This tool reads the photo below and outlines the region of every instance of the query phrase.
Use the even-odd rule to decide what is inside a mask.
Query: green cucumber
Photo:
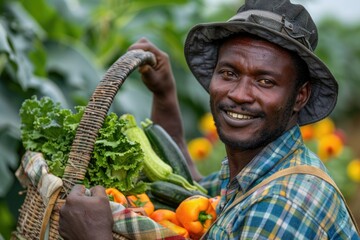
[[[173,211],[177,210],[176,209],[176,207],[169,205],[168,202],[161,199],[156,198],[158,197],[153,196],[149,189],[147,192],[146,192],[154,206],[155,210],[160,209],[167,209]]]
[[[152,147],[159,157],[166,163],[170,165],[175,173],[180,175],[187,179],[189,183],[193,184],[193,179],[189,170],[186,160],[178,146],[172,138],[166,131],[166,130],[159,125],[154,123],[150,119],[146,119],[146,120],[140,123],[146,135],[150,142]]]
[[[191,196],[197,195],[201,195],[210,198],[209,196],[197,190],[193,190],[191,191],[184,188],[178,185],[169,182],[163,181],[155,181],[150,184],[150,189],[151,195],[155,197],[159,202],[166,202],[167,205],[171,206],[176,208],[182,201]]]
[[[159,180],[168,181],[179,185],[189,190],[193,190],[197,189],[197,187],[189,183],[185,178],[180,175],[173,173],[172,167],[163,161],[159,157],[152,148],[151,144],[148,139],[142,128],[138,127],[136,120],[134,116],[130,114],[125,114],[119,117],[127,122],[126,129],[123,129],[124,133],[128,138],[131,141],[139,143],[142,150],[144,154],[144,160],[143,171],[147,178],[151,181],[155,181]]]
[[[144,121],[140,123],[146,135],[150,142],[153,149],[156,153],[163,161],[171,166],[173,170],[173,172],[184,177],[190,184],[195,185],[198,189],[204,193],[208,192],[204,188],[194,181],[190,172],[189,167],[186,161],[185,157],[179,147],[176,143],[163,127],[157,124],[153,123],[149,118]]]

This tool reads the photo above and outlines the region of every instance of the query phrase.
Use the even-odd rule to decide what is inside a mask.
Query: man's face
[[[228,147],[241,150],[258,148],[264,146],[280,136],[283,132],[296,124],[296,118],[293,113],[293,109],[296,98],[295,86],[296,76],[295,67],[291,57],[290,53],[279,47],[266,41],[256,40],[249,37],[235,37],[224,42],[219,51],[217,64],[213,74],[209,89],[211,110],[221,139]]]

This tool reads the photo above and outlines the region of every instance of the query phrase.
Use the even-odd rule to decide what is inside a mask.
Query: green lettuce
[[[24,148],[31,151],[42,152],[47,162],[51,173],[61,178],[64,172],[73,139],[85,109],[85,106],[76,106],[74,114],[71,110],[61,108],[60,103],[55,103],[48,97],[44,97],[38,100],[35,96],[30,99],[25,100],[20,108],[21,128],[21,135]],[[102,184],[105,188],[114,187],[125,193],[137,193],[142,192],[146,189],[146,185],[141,179],[141,171],[143,167],[143,152],[139,144],[130,141],[124,134],[122,130],[126,125],[126,121],[122,120],[114,113],[110,113],[106,117],[102,127],[99,131],[95,144],[93,154],[89,164],[85,178],[83,183],[88,187]]]

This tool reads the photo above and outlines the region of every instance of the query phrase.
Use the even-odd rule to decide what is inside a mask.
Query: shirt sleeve
[[[199,182],[208,192],[207,194],[210,196],[214,197],[215,196],[220,195],[220,185],[219,172],[215,172],[205,177]]]

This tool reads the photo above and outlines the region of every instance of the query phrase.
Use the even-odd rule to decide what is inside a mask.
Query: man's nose
[[[228,97],[234,101],[234,102],[243,103],[250,103],[254,101],[253,86],[252,82],[250,78],[242,77],[244,78],[239,79],[233,86],[228,93]]]

